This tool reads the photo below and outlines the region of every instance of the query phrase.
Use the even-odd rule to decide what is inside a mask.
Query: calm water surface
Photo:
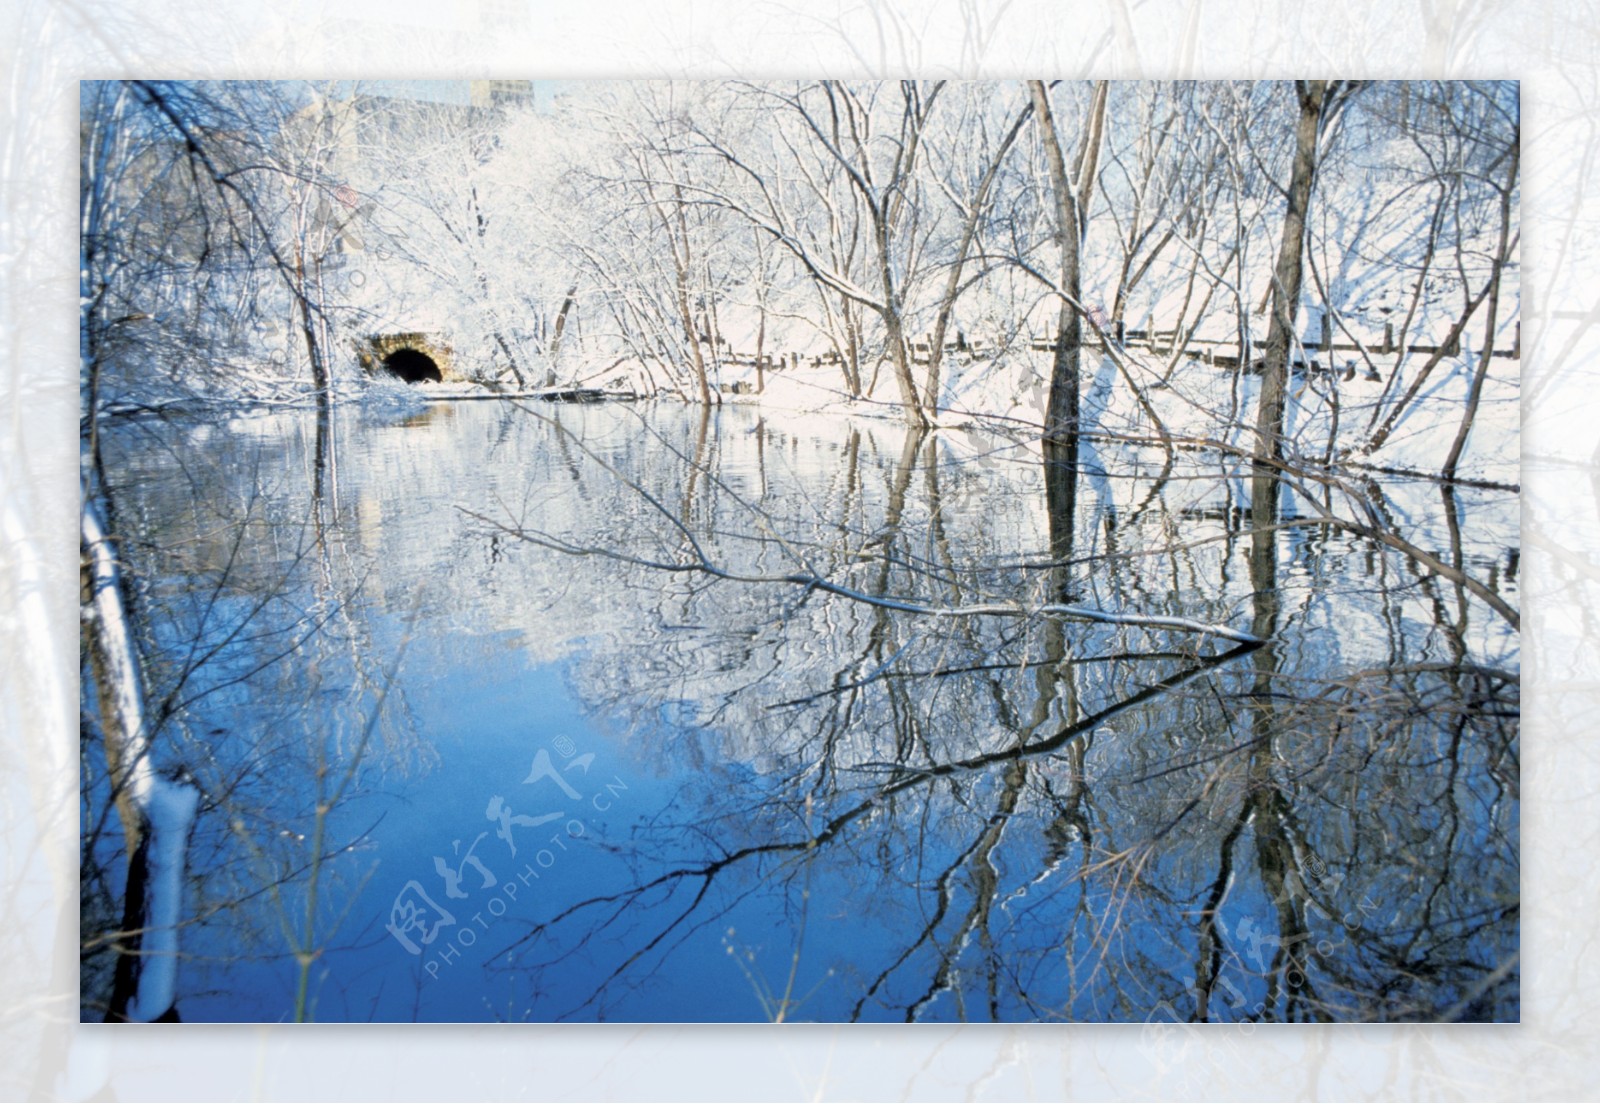
[[[1076,471],[1008,438],[954,431],[919,438],[890,423],[671,405],[518,407],[462,401],[403,420],[344,410],[321,432],[314,414],[122,424],[108,441],[118,522],[142,577],[154,698],[182,705],[159,737],[161,763],[186,765],[209,794],[193,844],[178,1009],[189,1020],[292,1019],[300,974],[294,950],[309,949],[304,1013],[321,1020],[1029,1020],[1518,1018],[1518,636],[1463,588],[1363,536],[1303,523],[1317,507],[1285,491],[1274,527],[1253,532],[1250,473],[1214,456],[1083,445]],[[1513,494],[1393,481],[1360,485],[1377,519],[1518,605],[1517,499]],[[703,558],[739,576],[817,575],[861,593],[943,607],[1016,600],[1195,618],[1269,638],[1259,649],[1188,632],[1045,618],[917,615],[786,582],[727,580],[683,568]],[[86,931],[114,897],[91,880],[85,891]],[[1342,492],[1317,488],[1324,504],[1356,517]]]

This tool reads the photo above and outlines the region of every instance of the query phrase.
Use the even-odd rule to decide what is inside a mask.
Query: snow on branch
[[[125,1018],[133,1022],[154,1022],[176,1004],[176,977],[178,958],[178,927],[181,917],[187,841],[197,813],[200,796],[198,789],[186,782],[155,779],[147,809],[150,829],[146,891],[146,928],[142,934],[139,952],[141,959],[136,996],[126,1009]]]

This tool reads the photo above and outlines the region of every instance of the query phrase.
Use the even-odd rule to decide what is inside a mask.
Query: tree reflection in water
[[[720,410],[602,407],[534,412],[469,404],[419,425],[339,427],[339,502],[329,505],[362,588],[344,595],[377,651],[397,642],[393,611],[424,591],[418,642],[511,639],[533,665],[556,663],[616,755],[648,780],[628,821],[591,842],[610,863],[492,931],[480,962],[448,983],[494,991],[512,1015],[540,1019],[1236,1020],[1511,1019],[1518,1017],[1517,633],[1466,586],[1358,531],[1305,523],[1295,509],[1350,511],[1330,488],[1308,503],[1303,485],[1208,452],[1166,454],[1102,441],[1044,448],[984,435]],[[1383,521],[1434,559],[1514,600],[1515,496],[1416,482],[1364,485],[1362,526]],[[1222,624],[1266,640],[1259,646],[1176,629],[1043,616],[940,615],[919,611],[1020,601],[1030,610],[1053,603]],[[155,477],[120,491],[154,519],[197,490],[172,476],[186,447],[177,430],[160,448],[126,434],[122,469]],[[284,458],[305,445],[305,426],[253,438],[247,447]],[[379,1018],[430,1017],[427,988],[398,1005],[371,998]],[[464,676],[446,664],[406,672],[409,696]],[[371,783],[427,809],[429,775]],[[351,909],[376,916],[397,887],[382,884]],[[311,489],[286,476],[280,506]],[[361,973],[326,982],[352,990],[374,982]],[[293,660],[271,690],[292,693]]]

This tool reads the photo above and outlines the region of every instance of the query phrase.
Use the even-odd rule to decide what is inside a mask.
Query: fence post
[[[1386,322],[1384,326],[1384,340],[1382,352],[1386,355],[1395,351],[1394,342],[1394,330],[1392,322]]]
[[[1330,364],[1333,345],[1333,327],[1330,309],[1324,309],[1321,320],[1321,348],[1329,354]]]

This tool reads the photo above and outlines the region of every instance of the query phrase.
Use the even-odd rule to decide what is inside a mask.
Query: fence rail
[[[1342,353],[1388,357],[1401,352],[1392,324],[1385,324],[1382,340],[1371,344],[1334,340],[1330,318],[1324,315],[1320,341],[1298,343],[1291,365],[1298,370],[1333,371],[1332,358]],[[818,367],[843,364],[844,359],[836,349],[813,355],[789,352],[755,354],[736,352],[719,340],[721,364],[757,368],[763,372],[798,368],[803,364]],[[1184,355],[1216,368],[1234,369],[1240,365],[1239,341],[1189,337],[1182,341]],[[1129,328],[1119,324],[1111,337],[1119,347],[1141,346],[1164,356],[1171,356],[1183,334],[1177,330]],[[944,344],[945,353],[977,357],[1005,343],[976,341],[960,335]],[[1461,356],[1460,335],[1443,345],[1408,342],[1403,349],[1407,355]],[[926,364],[931,358],[931,337],[909,342],[913,363]],[[1491,356],[1521,359],[1521,329],[1520,322],[1515,325],[1511,349],[1491,349]],[[1029,350],[1053,353],[1059,344],[1051,337],[1030,336],[1025,340]],[[1263,367],[1260,352],[1253,352],[1248,370],[1258,374]],[[1103,341],[1096,335],[1082,341],[1082,348],[1103,348]],[[1327,353],[1330,363],[1324,366],[1315,356]],[[1252,339],[1252,349],[1259,350],[1265,342]]]

